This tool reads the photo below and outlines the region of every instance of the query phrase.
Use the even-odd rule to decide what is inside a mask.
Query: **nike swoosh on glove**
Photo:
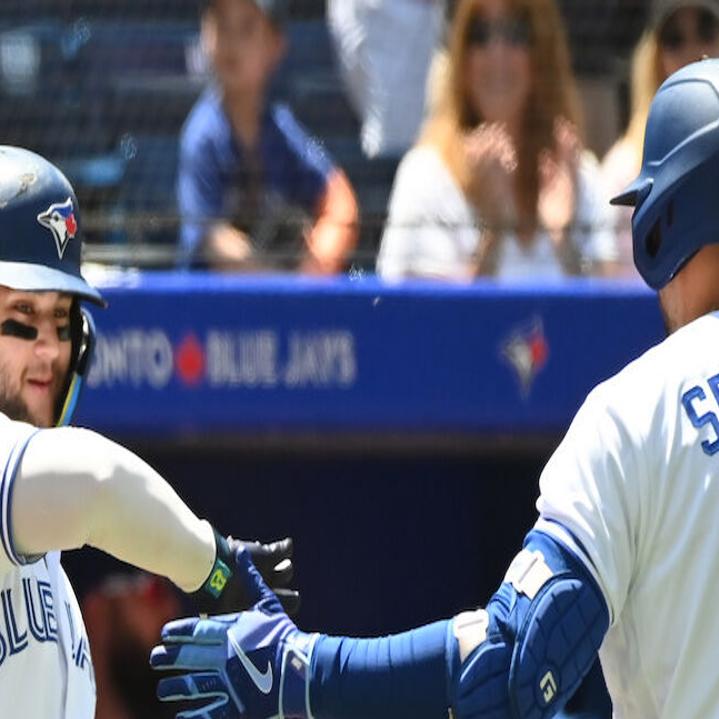
[[[311,718],[309,703],[309,680],[312,650],[318,635],[301,633],[284,611],[277,597],[266,585],[253,564],[246,548],[241,548],[236,552],[237,578],[255,602],[250,611],[206,618],[189,618],[168,623],[162,630],[162,644],[153,649],[150,659],[152,668],[183,673],[161,679],[158,685],[158,698],[163,701],[194,701],[193,708],[179,712],[176,719],[268,719],[272,717]]]

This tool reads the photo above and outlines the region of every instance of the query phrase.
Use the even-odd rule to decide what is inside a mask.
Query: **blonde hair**
[[[652,99],[664,79],[664,75],[661,61],[661,49],[658,38],[658,32],[650,29],[645,31],[633,52],[631,64],[631,113],[624,139],[630,144],[636,155],[636,165],[640,164],[646,124]]]
[[[563,21],[554,0],[506,0],[509,12],[528,21],[531,39],[529,48],[532,77],[532,87],[521,123],[522,137],[518,138],[516,188],[519,211],[524,220],[536,225],[537,202],[539,191],[539,156],[544,151],[555,151],[555,121],[563,118],[578,127],[580,122],[579,103]],[[468,27],[484,7],[484,0],[459,0],[450,31],[447,70],[442,79],[444,85],[420,141],[435,147],[464,192],[468,194],[470,178],[462,147],[462,138],[471,130],[483,122],[467,96],[464,70],[469,49]]]

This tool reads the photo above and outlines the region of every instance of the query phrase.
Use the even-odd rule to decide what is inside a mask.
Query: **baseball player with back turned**
[[[69,423],[91,355],[94,333],[90,314],[80,306],[81,299],[104,305],[101,294],[85,282],[80,272],[80,219],[74,191],[60,171],[40,156],[19,148],[0,146],[0,430],[0,716],[27,719],[90,719],[94,716],[95,688],[87,637],[75,596],[60,564],[60,550],[90,544],[140,568],[163,575],[194,596],[200,611],[225,611],[227,607],[246,608],[251,604],[237,575],[234,553],[250,553],[273,584],[285,584],[291,571],[289,540],[266,545],[223,538],[208,522],[198,519],[159,475],[131,452],[88,430],[55,426]],[[296,594],[280,589],[289,606],[295,604]]]
[[[156,668],[180,668],[185,673],[161,679],[157,693],[163,700],[198,699],[202,708],[183,717],[375,718],[544,719],[555,715],[570,697],[599,653],[617,719],[703,719],[719,717],[719,684],[714,677],[719,636],[717,585],[719,574],[719,137],[719,60],[705,60],[686,67],[666,80],[653,100],[647,126],[642,170],[637,180],[614,203],[635,206],[632,223],[635,263],[644,280],[657,291],[670,337],[591,392],[540,477],[539,517],[487,607],[388,638],[362,640],[303,633],[287,618],[243,551],[238,554],[242,578],[257,604],[250,611],[229,617],[181,620],[165,625],[162,645],[154,649],[150,660]]]

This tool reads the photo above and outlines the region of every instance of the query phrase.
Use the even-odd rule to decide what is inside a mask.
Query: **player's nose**
[[[38,326],[38,336],[35,342],[35,350],[36,354],[46,360],[51,362],[57,359],[60,354],[60,340],[58,336],[57,328],[54,323],[44,322]]]

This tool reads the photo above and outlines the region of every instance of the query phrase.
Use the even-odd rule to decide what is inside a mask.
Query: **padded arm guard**
[[[603,595],[592,576],[577,558],[553,539],[537,530],[527,536],[523,549],[513,561],[500,588],[491,599],[486,609],[460,615],[454,619],[449,641],[448,654],[451,704],[457,719],[548,719],[556,714],[569,700],[592,665],[609,625],[609,615]]]

